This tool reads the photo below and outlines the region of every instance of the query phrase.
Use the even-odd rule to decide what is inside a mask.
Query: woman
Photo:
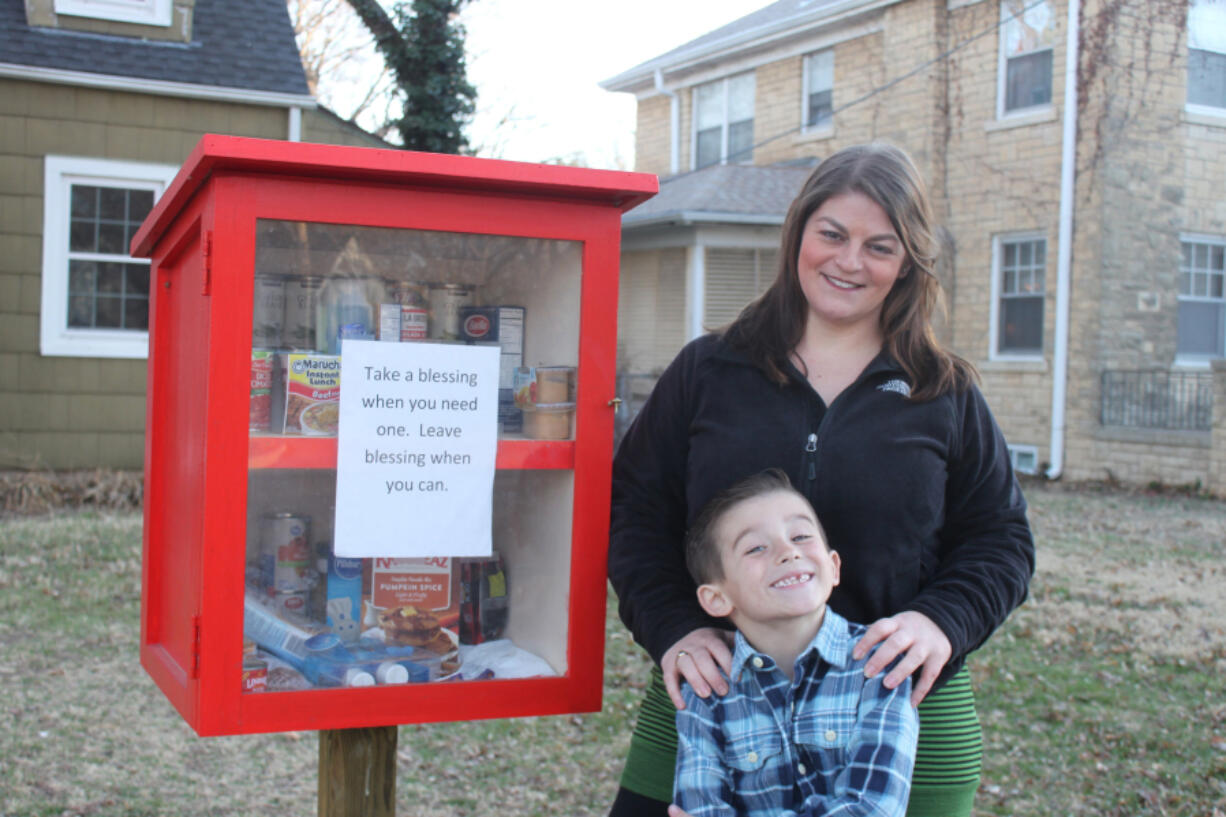
[[[712,495],[744,476],[779,466],[810,499],[843,561],[843,582],[830,599],[831,608],[852,621],[872,624],[856,651],[883,644],[865,670],[875,675],[899,655],[904,656],[884,681],[891,689],[910,673],[922,723],[909,815],[968,815],[978,782],[981,746],[977,716],[964,661],[1025,597],[1034,562],[1033,543],[1004,439],[975,384],[973,367],[938,344],[929,323],[941,289],[934,273],[937,249],[926,191],[909,157],[894,146],[874,144],[845,149],[824,160],[808,179],[784,221],[778,278],[727,329],[690,342],[669,366],[624,439],[615,459],[609,570],[624,623],[657,664],[637,724],[612,816],[664,814],[671,792],[675,750],[674,706],[682,705],[678,686],[684,679],[700,695],[724,693],[731,660],[725,629],[702,614],[682,558],[683,532]]]

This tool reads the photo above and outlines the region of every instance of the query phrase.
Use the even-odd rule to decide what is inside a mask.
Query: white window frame
[[[701,88],[719,85],[722,92],[722,111],[720,157],[719,161],[712,164],[729,164],[729,135],[730,127],[729,102],[731,81],[748,77],[751,85],[751,100],[754,105],[754,117],[749,121],[756,122],[756,76],[752,71],[742,73],[694,86],[691,97],[691,162],[691,169],[698,169],[698,140],[699,132],[698,121],[699,93]],[[752,148],[747,155],[740,156],[732,163],[737,164],[752,164],[753,155]]]
[[[1016,444],[1007,444],[1007,448],[1011,465],[1015,472],[1030,475],[1036,475],[1039,471],[1039,450],[1037,446]]]
[[[55,0],[54,9],[57,14],[85,17],[96,19],[166,27],[171,26],[173,11],[173,0]]]
[[[178,169],[174,166],[148,163],[62,156],[45,156],[42,279],[40,317],[40,350],[42,355],[97,358],[148,358],[148,332],[139,330],[68,328],[69,249],[71,188],[73,184],[105,186],[153,190],[155,203],[170,183]],[[143,261],[126,257],[126,263]]]
[[[1034,352],[1001,351],[999,331],[1001,317],[1003,244],[1043,240],[1045,245],[1049,244],[1046,233],[1039,231],[1000,234],[992,238],[990,336],[989,359],[995,361],[1019,361],[1032,362],[1045,360],[1047,326],[1046,313],[1048,291],[1046,287],[1048,276],[1045,268],[1043,299],[1044,308],[1043,315],[1044,320],[1042,348]],[[1050,258],[1050,246],[1045,246],[1045,259]]]
[[[1226,356],[1226,348],[1220,348],[1218,355],[1193,354],[1179,351],[1178,346],[1176,350],[1175,365],[1193,368],[1208,368],[1212,360]],[[1180,235],[1182,259],[1182,245],[1186,243],[1201,244],[1226,248],[1226,236],[1189,233]],[[1207,296],[1184,295],[1181,291],[1181,285],[1176,283],[1176,300],[1178,305],[1186,302],[1215,303],[1220,304],[1222,309],[1226,311],[1226,291],[1221,299]],[[1177,274],[1182,275],[1182,260]]]
[[[835,49],[831,47],[804,56],[803,62],[801,118],[801,124],[802,132],[809,135],[828,135],[833,133],[834,129],[833,110],[834,69]],[[819,58],[826,58],[827,54],[830,61],[830,83],[832,114],[829,120],[824,123],[809,125],[810,109],[809,111],[810,97],[814,90],[811,86],[812,63]]]
[[[997,119],[1001,120],[1020,116],[1032,116],[1037,113],[1044,112],[1053,108],[1054,88],[1047,103],[1015,108],[1010,110],[1006,110],[1008,63],[1010,59],[1028,56],[1045,51],[1052,51],[1053,71],[1053,85],[1054,83],[1054,44],[1022,53],[1011,55],[1007,53],[1007,31],[1008,25],[1006,21],[1008,10],[1005,0],[1000,1],[1000,28],[998,54],[997,89]],[[1055,15],[1049,0],[1045,0],[1050,19],[1050,25],[1055,26]],[[1024,8],[1030,6],[1035,0],[1022,0]]]
[[[1187,26],[1189,57],[1191,50],[1206,51],[1226,55],[1226,34],[1221,33],[1220,28],[1226,24],[1226,1],[1213,4],[1220,10],[1216,14],[1206,11],[1207,4],[1198,10],[1197,0],[1192,0],[1189,6]],[[1221,119],[1226,118],[1226,107],[1213,105],[1197,104],[1185,102],[1185,110],[1189,113]],[[1205,33],[1199,34],[1203,27]],[[1222,17],[1220,21],[1214,17]]]

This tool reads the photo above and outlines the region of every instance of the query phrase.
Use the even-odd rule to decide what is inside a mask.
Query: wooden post
[[[395,786],[398,726],[328,730],[319,731],[318,817],[395,817]]]

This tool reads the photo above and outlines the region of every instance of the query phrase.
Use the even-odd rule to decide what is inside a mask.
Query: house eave
[[[38,67],[9,63],[0,63],[0,77],[23,80],[183,98],[202,99],[274,107],[313,109],[318,105],[312,96],[158,80]]]
[[[746,225],[755,226],[781,226],[784,220],[784,216],[769,214],[735,213],[699,211],[673,211],[636,220],[631,217],[632,212],[623,218],[623,232],[629,232],[642,229],[652,229],[670,226],[683,227],[704,224]]]
[[[767,47],[782,39],[789,39],[852,17],[896,4],[903,0],[845,0],[816,10],[807,14],[800,14],[759,27],[740,31],[718,40],[707,42],[688,50],[681,50],[665,59],[661,57],[650,60],[623,73],[598,83],[602,89],[613,92],[644,93],[657,85],[657,73],[662,83],[668,73],[679,73],[755,48]]]

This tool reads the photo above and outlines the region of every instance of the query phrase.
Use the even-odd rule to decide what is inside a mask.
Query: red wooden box
[[[205,135],[133,240],[132,253],[152,258],[142,601],[141,664],[199,735],[327,729],[597,710],[601,702],[607,528],[615,385],[617,278],[621,213],[657,192],[655,176],[396,151],[283,142]],[[266,577],[257,570],[263,514],[282,511],[311,517],[312,555],[326,554],[334,496],[337,438],[290,433],[290,413],[276,407],[269,427],[254,419],[252,367],[255,347],[290,348],[290,324],[301,331],[300,314],[273,331],[259,321],[270,308],[256,297],[256,274],[296,291],[334,284],[351,238],[383,292],[419,291],[437,297],[428,284],[463,284],[473,303],[524,305],[523,365],[574,367],[574,414],[569,439],[527,439],[510,420],[499,437],[493,507],[496,549],[502,556],[509,585],[509,616],[503,637],[550,666],[552,674],[510,677],[350,687],[313,684],[296,691],[244,691],[244,661],[252,646],[243,618],[253,587]],[[311,310],[315,352],[326,352],[324,307]],[[455,595],[449,609],[435,611],[444,625],[454,628]],[[302,596],[318,613],[316,584]],[[431,330],[447,321],[431,313]]]

